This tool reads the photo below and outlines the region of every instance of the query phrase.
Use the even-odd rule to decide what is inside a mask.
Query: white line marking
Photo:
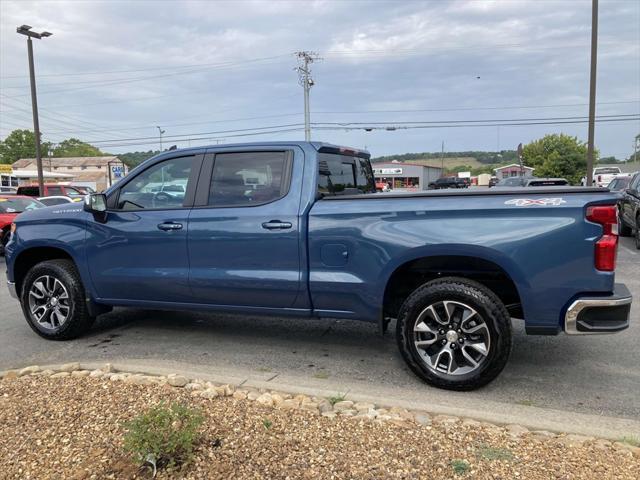
[[[633,255],[638,255],[638,252],[632,250],[624,245],[623,246],[620,242],[619,246],[620,246],[625,250]]]

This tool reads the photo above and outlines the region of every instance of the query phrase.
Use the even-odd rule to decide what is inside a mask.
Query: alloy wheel
[[[64,324],[69,317],[71,308],[69,295],[65,286],[55,277],[48,275],[44,275],[39,277],[33,282],[29,291],[29,310],[34,320],[42,327],[49,330],[55,330]]]
[[[470,373],[481,367],[487,359],[491,348],[489,327],[479,313],[469,305],[456,301],[439,301],[428,306],[419,314],[414,325],[414,345],[423,363],[431,370],[438,374],[455,375],[462,375]]]

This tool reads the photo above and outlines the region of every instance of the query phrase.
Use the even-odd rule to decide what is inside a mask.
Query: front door
[[[294,155],[293,150],[261,151],[230,151],[207,155],[204,162],[194,208],[191,213],[188,238],[191,288],[196,302],[234,307],[289,308],[308,303],[301,291],[301,257],[299,209],[302,182],[291,182],[291,178],[302,178],[303,159]]]
[[[114,300],[160,302],[190,302],[190,291],[188,281],[187,235],[189,214],[198,173],[203,157],[191,155],[161,160],[151,165],[131,178],[123,180],[123,186],[110,196],[106,222],[90,219],[87,241],[87,260],[95,290],[100,298]]]

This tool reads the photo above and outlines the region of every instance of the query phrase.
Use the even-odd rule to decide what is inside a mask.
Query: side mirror
[[[107,205],[106,196],[100,193],[93,193],[85,196],[84,199],[84,210],[91,213],[97,214],[101,214],[105,213],[107,209]]]

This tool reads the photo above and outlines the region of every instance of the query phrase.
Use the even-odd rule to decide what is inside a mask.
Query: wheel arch
[[[77,263],[69,252],[62,248],[51,246],[37,246],[22,250],[17,256],[13,262],[13,276],[18,296],[20,296],[22,291],[22,284],[29,270],[38,263],[48,260],[61,259],[69,260],[73,262],[75,267],[80,271]]]
[[[409,294],[421,285],[431,280],[451,276],[467,278],[477,281],[493,291],[505,305],[513,316],[524,319],[523,298],[529,287],[526,278],[514,264],[512,260],[499,252],[479,247],[469,247],[435,246],[426,250],[421,249],[403,257],[400,261],[396,261],[384,277],[382,292],[381,325],[385,323],[385,318],[395,318],[400,307]]]

